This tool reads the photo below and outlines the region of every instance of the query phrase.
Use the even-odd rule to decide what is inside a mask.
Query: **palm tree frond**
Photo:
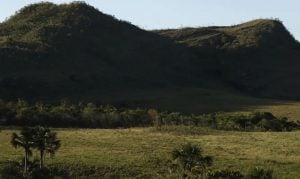
[[[13,133],[11,138],[11,142],[12,146],[16,148],[19,147],[24,147],[25,146],[24,139],[21,137],[17,135],[19,134]]]

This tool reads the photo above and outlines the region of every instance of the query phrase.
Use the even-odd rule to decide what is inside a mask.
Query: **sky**
[[[168,28],[193,27],[220,25],[233,25],[259,18],[277,18],[281,20],[291,33],[295,36],[297,40],[300,40],[300,0],[85,0],[88,4],[92,5],[104,13],[112,15],[119,19],[125,20],[144,29],[163,29]],[[0,21],[3,21],[19,9],[26,5],[37,2],[42,0],[0,0]],[[49,0],[49,2],[61,3],[72,2],[68,0]]]

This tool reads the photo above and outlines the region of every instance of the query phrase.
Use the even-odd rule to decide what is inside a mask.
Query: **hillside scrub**
[[[143,96],[151,96],[147,90],[157,90],[161,93],[167,88],[195,88],[216,89],[222,91],[227,89],[257,97],[264,97],[295,100],[300,99],[299,93],[300,83],[294,76],[299,73],[299,44],[279,20],[260,19],[234,26],[222,27],[187,28],[183,29],[155,31],[147,31],[132,24],[103,13],[92,6],[83,2],[75,2],[67,4],[57,4],[45,2],[25,6],[9,18],[0,24],[0,98],[11,100],[19,99],[57,101],[62,98],[77,101],[85,100],[95,102],[107,100],[112,101],[123,102],[122,97],[125,97],[127,102],[144,101],[140,98],[136,99],[123,91],[135,89],[145,90]],[[117,97],[109,92],[118,93]]]
[[[206,27],[158,30],[154,32],[170,39],[190,49],[199,58],[206,58],[211,59],[201,65],[207,65],[207,73],[213,72],[218,79],[221,79],[235,89],[242,91],[257,97],[266,97],[270,98],[298,100],[300,86],[298,82],[294,80],[294,76],[299,70],[298,60],[300,55],[299,50],[300,44],[293,36],[279,19],[258,19],[247,22],[231,26],[216,26]]]
[[[170,40],[162,37],[157,34],[144,30],[127,22],[119,20],[110,15],[105,14],[93,7],[83,2],[77,2],[59,5],[43,2],[26,6],[5,21],[0,24],[0,98],[15,100],[19,98],[31,100],[38,99],[47,99],[51,101],[62,98],[71,100],[86,99],[99,100],[104,92],[115,90],[122,93],[124,89],[133,89],[140,88],[145,89],[160,88],[166,86],[184,86],[188,84],[197,87],[202,67],[192,64],[199,60],[185,48],[176,44]]]
[[[207,128],[222,130],[249,131],[290,131],[299,128],[299,122],[294,122],[290,121],[286,118],[276,118],[273,114],[266,112],[255,112],[248,115],[229,115],[224,113],[220,113],[197,115],[184,115],[180,113],[172,112],[162,112],[152,109],[144,109],[138,108],[134,109],[122,108],[118,108],[111,106],[98,106],[92,103],[82,104],[84,103],[74,104],[70,104],[66,102],[62,102],[59,104],[48,104],[38,103],[30,105],[25,101],[19,100],[16,102],[8,102],[0,101],[0,124],[4,126],[29,126],[42,125],[52,127],[68,127],[91,128],[119,128],[142,127],[148,127],[153,126],[159,130],[165,129],[165,126],[187,126]]]

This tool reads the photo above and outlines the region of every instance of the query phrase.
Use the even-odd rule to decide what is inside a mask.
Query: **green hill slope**
[[[56,99],[67,98],[71,99],[78,98],[94,97],[106,91],[117,90],[122,91],[123,88],[157,88],[183,86],[198,86],[209,80],[200,80],[206,78],[199,66],[195,66],[194,62],[199,60],[195,55],[191,54],[184,48],[168,39],[153,33],[145,31],[129,23],[121,21],[102,13],[96,9],[84,3],[76,3],[57,5],[50,3],[40,3],[25,7],[6,21],[0,24],[0,94],[2,98]]]
[[[295,99],[300,99],[300,83],[297,79],[300,75],[300,45],[293,37],[280,21],[274,20],[260,19],[238,25],[226,27],[215,27],[193,28],[175,29],[156,31],[156,33],[174,40],[178,43],[189,47],[194,54],[198,55],[199,58],[206,58],[210,59],[206,65],[210,66],[211,72],[220,79],[229,84],[234,88],[252,95],[272,98]]]
[[[290,99],[300,99],[300,81],[296,78],[300,75],[299,44],[290,34],[281,22],[272,20],[257,20],[242,24],[229,27],[213,27],[164,30],[151,32],[143,30],[127,22],[121,21],[109,16],[86,4],[76,3],[58,5],[51,3],[38,3],[23,8],[14,15],[0,25],[0,98],[9,99],[23,98],[29,100],[57,101],[63,99],[68,99],[72,101],[84,101],[123,106],[138,106],[197,113],[219,111],[243,111],[248,107],[255,108],[266,105],[271,106],[275,102],[271,100],[262,100],[245,96],[249,94],[258,97],[264,97]]]
[[[289,32],[279,20],[258,19],[252,21],[237,25],[232,26],[228,26],[195,28],[171,29],[167,30],[159,30],[155,32],[173,39],[180,43],[184,44],[190,47],[204,48],[223,49],[228,49],[255,48],[263,48],[276,47],[281,46],[286,48],[289,47],[291,48],[299,45],[297,42]]]

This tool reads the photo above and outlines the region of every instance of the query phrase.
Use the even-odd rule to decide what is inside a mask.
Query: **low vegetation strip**
[[[230,115],[223,113],[218,113],[199,115],[186,115],[175,112],[162,112],[152,109],[142,109],[138,108],[134,109],[118,108],[111,106],[98,106],[92,103],[84,104],[71,104],[64,102],[58,105],[38,103],[30,105],[25,101],[19,100],[16,102],[6,102],[0,101],[0,121],[3,126],[31,126],[40,125],[52,127],[59,127],[70,128],[74,127],[81,128],[119,128],[142,127],[147,127],[154,126],[160,130],[164,126],[189,126],[202,127],[220,130],[249,131],[289,131],[299,129],[300,121],[296,122],[290,121],[286,118],[276,118],[273,114],[266,112],[255,112],[247,115],[235,114]]]

